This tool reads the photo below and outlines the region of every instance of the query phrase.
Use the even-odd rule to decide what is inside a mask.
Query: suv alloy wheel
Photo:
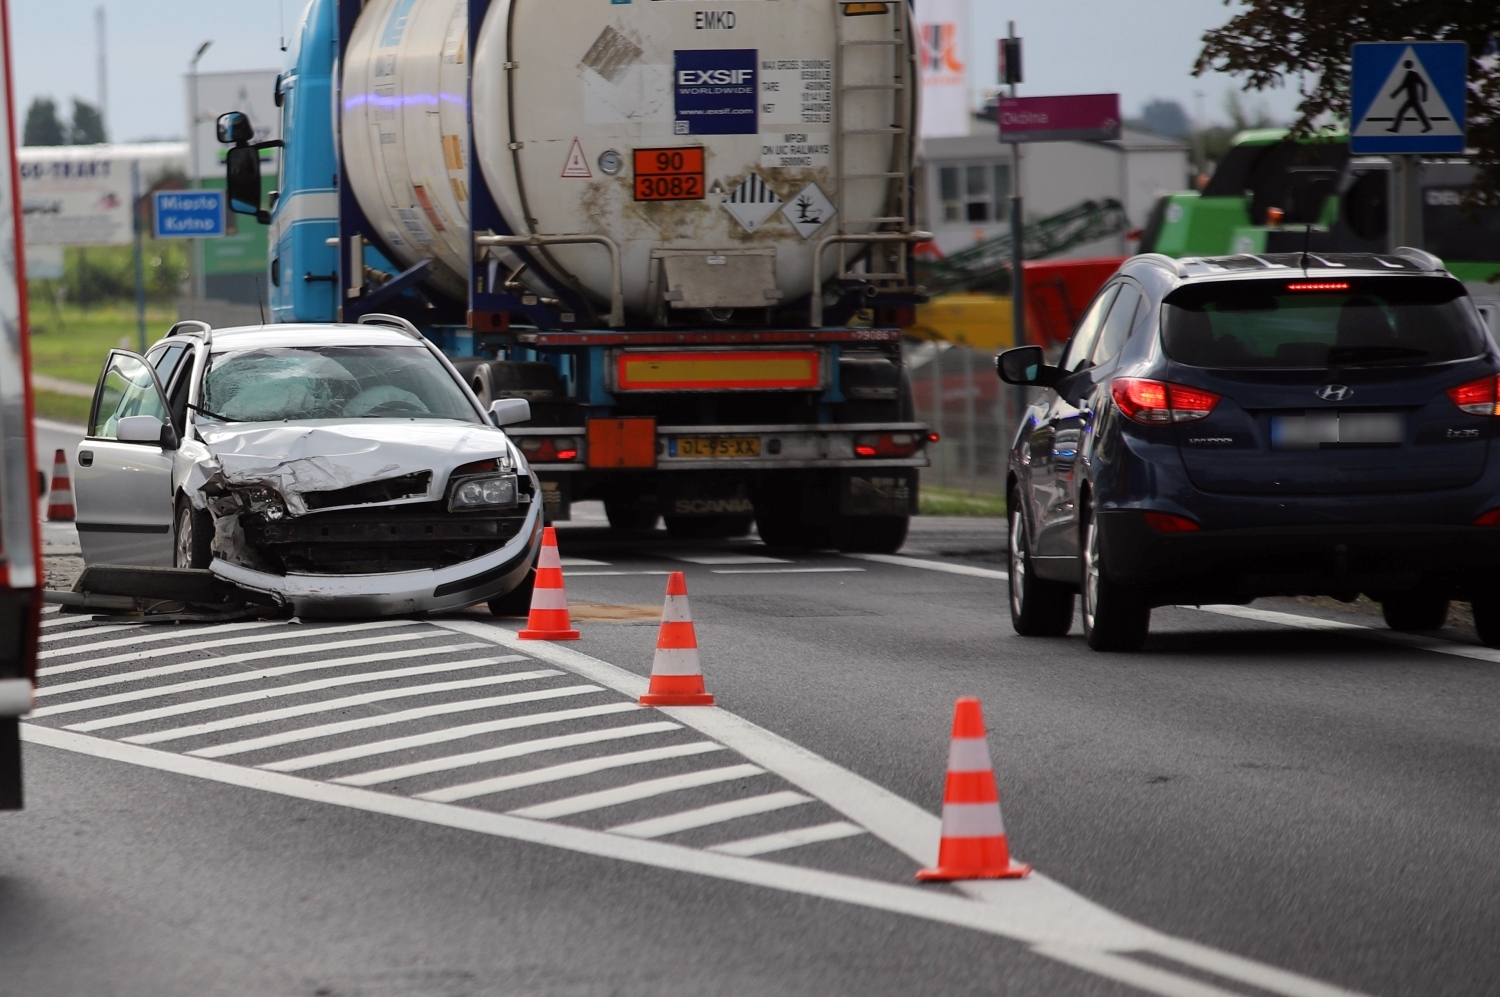
[[[1101,651],[1137,651],[1143,646],[1149,632],[1150,608],[1140,592],[1110,580],[1102,555],[1096,517],[1089,508],[1084,528],[1084,562],[1083,609],[1085,638],[1091,649]]]
[[[1008,541],[1010,577],[1009,582],[1011,618],[1016,633],[1023,636],[1065,636],[1071,627],[1074,613],[1074,594],[1066,584],[1039,578],[1032,569],[1019,489],[1013,489],[1010,495]]]

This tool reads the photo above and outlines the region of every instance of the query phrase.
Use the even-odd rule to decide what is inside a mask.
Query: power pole
[[[97,101],[100,114],[102,129],[107,142],[109,135],[109,120],[106,43],[106,16],[105,7],[101,5],[95,10],[97,54]]]
[[[1026,344],[1024,292],[1024,224],[1022,190],[1022,159],[1019,142],[1011,142],[1012,154],[1012,195],[1010,199],[1010,221],[1012,248],[1012,283],[1013,345],[1017,346]],[[1009,84],[1009,97],[1017,97],[1017,84],[1023,81],[1021,57],[1021,40],[1015,35],[1015,22],[1010,20],[1004,49],[1005,55],[1001,84]],[[997,106],[997,125],[1001,116]]]

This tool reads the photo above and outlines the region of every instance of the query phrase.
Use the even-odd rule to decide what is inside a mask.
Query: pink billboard
[[[1118,93],[1081,95],[1009,98],[1001,98],[997,107],[1001,142],[1085,141],[1105,141],[1119,138],[1121,121]]]

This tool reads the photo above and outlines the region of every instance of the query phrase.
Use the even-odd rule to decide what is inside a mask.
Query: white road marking
[[[751,764],[741,764],[648,780],[610,789],[577,795],[510,811],[512,815],[543,820],[572,815],[651,798],[691,788],[696,788],[764,774],[766,770]]]
[[[921,559],[897,555],[849,553],[842,556],[877,562],[954,574],[1002,580],[1008,580],[1008,572],[976,567],[967,565]]]
[[[291,674],[410,657],[413,653],[408,649],[380,653],[311,661],[151,687],[42,707],[31,714],[38,717],[98,708],[104,706],[174,695],[186,692],[256,681]],[[483,645],[467,643],[441,646],[437,652],[448,651],[471,650]],[[44,691],[54,694],[59,691],[73,691],[77,684]],[[508,660],[518,660],[513,655]]]
[[[153,658],[200,651],[222,647],[256,643],[277,639],[263,634],[232,638],[132,652],[39,668],[39,675],[45,676],[101,667],[114,664],[147,660]],[[59,649],[57,653],[73,654],[88,651],[86,647],[70,649]],[[292,654],[305,652],[281,647],[270,653]],[[393,621],[392,625],[414,625],[415,621]],[[288,639],[304,636],[300,631],[288,635]],[[312,631],[313,635],[326,631]],[[316,644],[306,646],[316,648]]]
[[[499,747],[423,760],[350,775],[333,780],[342,784],[357,786],[370,786],[417,776],[456,769],[558,749],[649,735],[681,729],[679,724],[666,721],[602,729],[508,744]]]
[[[56,610],[43,610],[44,617],[39,625],[43,628],[50,628],[73,624],[85,624],[92,623],[92,617],[84,614],[62,614]],[[97,625],[79,630],[79,632],[106,632],[128,628],[137,629],[147,625],[146,623],[103,626]]]
[[[606,715],[643,709],[637,703],[624,702],[587,708],[521,716],[445,728],[272,762],[260,766],[275,771],[291,772],[418,747],[458,740],[483,734],[534,726],[582,717]],[[574,693],[599,690],[598,686],[570,686]]]
[[[509,695],[446,703],[286,731],[245,740],[201,748],[187,753],[203,757],[223,757],[360,730],[409,722],[432,717],[605,691],[596,684],[553,688]],[[518,727],[556,722],[642,708],[632,703],[607,704],[514,717],[508,720]],[[264,766],[283,771],[280,763]],[[562,674],[548,669],[550,675]]]
[[[1422,650],[1500,664],[1500,649],[1472,645],[1415,634],[1340,621],[1329,620],[1295,614],[1230,605],[1207,605],[1203,606],[1181,606],[1176,608],[1196,610],[1225,616],[1305,629],[1343,631],[1359,637],[1384,641]]]
[[[331,651],[426,639],[430,634],[400,633],[377,637],[365,637],[287,648],[274,648],[225,656],[120,672],[56,685],[46,684],[38,689],[38,696],[54,696],[86,689],[96,688],[209,669],[261,659]],[[284,667],[292,671],[315,670],[320,662],[304,662]],[[431,649],[439,653],[447,645],[434,645]],[[393,656],[410,656],[414,651],[406,650]],[[245,681],[245,678],[230,677],[222,681]]]
[[[846,821],[837,821],[829,823],[733,841],[709,847],[710,851],[733,855],[748,856],[760,855],[809,844],[835,840],[867,833],[865,829]]]
[[[724,746],[711,742],[695,742],[686,744],[590,758],[467,783],[418,794],[416,798],[442,802],[455,802],[553,782],[623,767],[726,750]]]
[[[721,823],[747,816],[756,815],[807,803],[814,802],[813,798],[793,791],[780,791],[773,793],[715,804],[673,814],[620,825],[609,829],[613,833],[640,838],[654,838]]]
[[[134,724],[165,717],[207,711],[227,706],[357,684],[388,681],[395,679],[489,666],[498,663],[495,659],[467,659],[456,661],[332,677],[288,686],[281,686],[177,704],[68,725],[71,730],[90,731]],[[105,700],[120,701],[123,696],[135,698],[132,693],[86,701],[94,706],[103,705]],[[58,711],[80,704],[65,704],[51,709]],[[387,658],[395,655],[369,655],[362,658]],[[349,663],[362,663],[362,659],[348,659]],[[41,711],[33,711],[33,717]]]
[[[609,566],[610,562],[589,559],[577,557],[560,557],[561,566],[565,568],[574,567],[600,567]]]
[[[39,639],[43,644],[83,636],[94,636],[126,630],[139,631],[156,628],[144,623],[121,625],[102,625],[88,626],[73,630],[54,633],[43,633]],[[71,615],[60,619],[44,620],[40,624],[44,629],[71,623],[88,623],[88,618]],[[186,636],[179,630],[176,636]]]
[[[862,572],[867,569],[850,567],[806,567],[802,568],[777,568],[729,569],[711,569],[711,573],[718,574],[776,574],[799,573],[835,573]]]
[[[335,711],[382,702],[540,679],[561,674],[549,668],[534,671],[510,673],[373,691],[360,694],[255,713],[232,716],[171,729],[130,736],[122,739],[136,744],[153,744],[232,729],[263,724],[291,718]],[[536,700],[558,697],[565,694],[548,690],[539,690],[525,695]]]
[[[246,621],[236,623],[203,627],[144,625],[102,627],[91,631],[81,631],[50,634],[41,638],[44,643],[126,629],[136,631],[132,637],[52,649],[41,652],[41,657],[52,657],[88,651],[100,650],[151,642],[185,639],[228,631],[239,632],[270,627],[287,627],[286,621]],[[348,626],[334,629],[341,630],[351,630],[357,627]]]
[[[781,564],[794,563],[786,559],[749,554],[735,553],[694,553],[667,551],[661,551],[661,556],[689,563],[704,565],[765,564]]]

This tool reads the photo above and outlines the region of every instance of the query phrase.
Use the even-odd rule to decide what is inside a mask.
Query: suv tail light
[[[1472,521],[1472,525],[1479,526],[1495,526],[1500,525],[1500,508],[1495,508],[1487,511],[1478,516]]]
[[[1220,395],[1200,389],[1172,383],[1138,378],[1119,377],[1111,381],[1111,392],[1117,407],[1131,420],[1144,425],[1156,425],[1199,420],[1208,416],[1220,400]]]
[[[1195,532],[1201,531],[1201,527],[1191,519],[1173,514],[1157,512],[1144,512],[1144,517],[1149,526],[1156,532],[1165,534]]]
[[[579,455],[578,440],[571,437],[552,438],[528,436],[517,439],[516,443],[532,462],[542,463],[551,462],[564,462],[576,460]]]
[[[862,434],[854,438],[854,454],[861,458],[884,457],[908,457],[920,449],[924,441],[923,433],[896,433]]]
[[[1470,414],[1489,416],[1500,415],[1500,404],[1497,404],[1497,385],[1500,385],[1500,376],[1491,375],[1447,389],[1446,394],[1460,410]]]

